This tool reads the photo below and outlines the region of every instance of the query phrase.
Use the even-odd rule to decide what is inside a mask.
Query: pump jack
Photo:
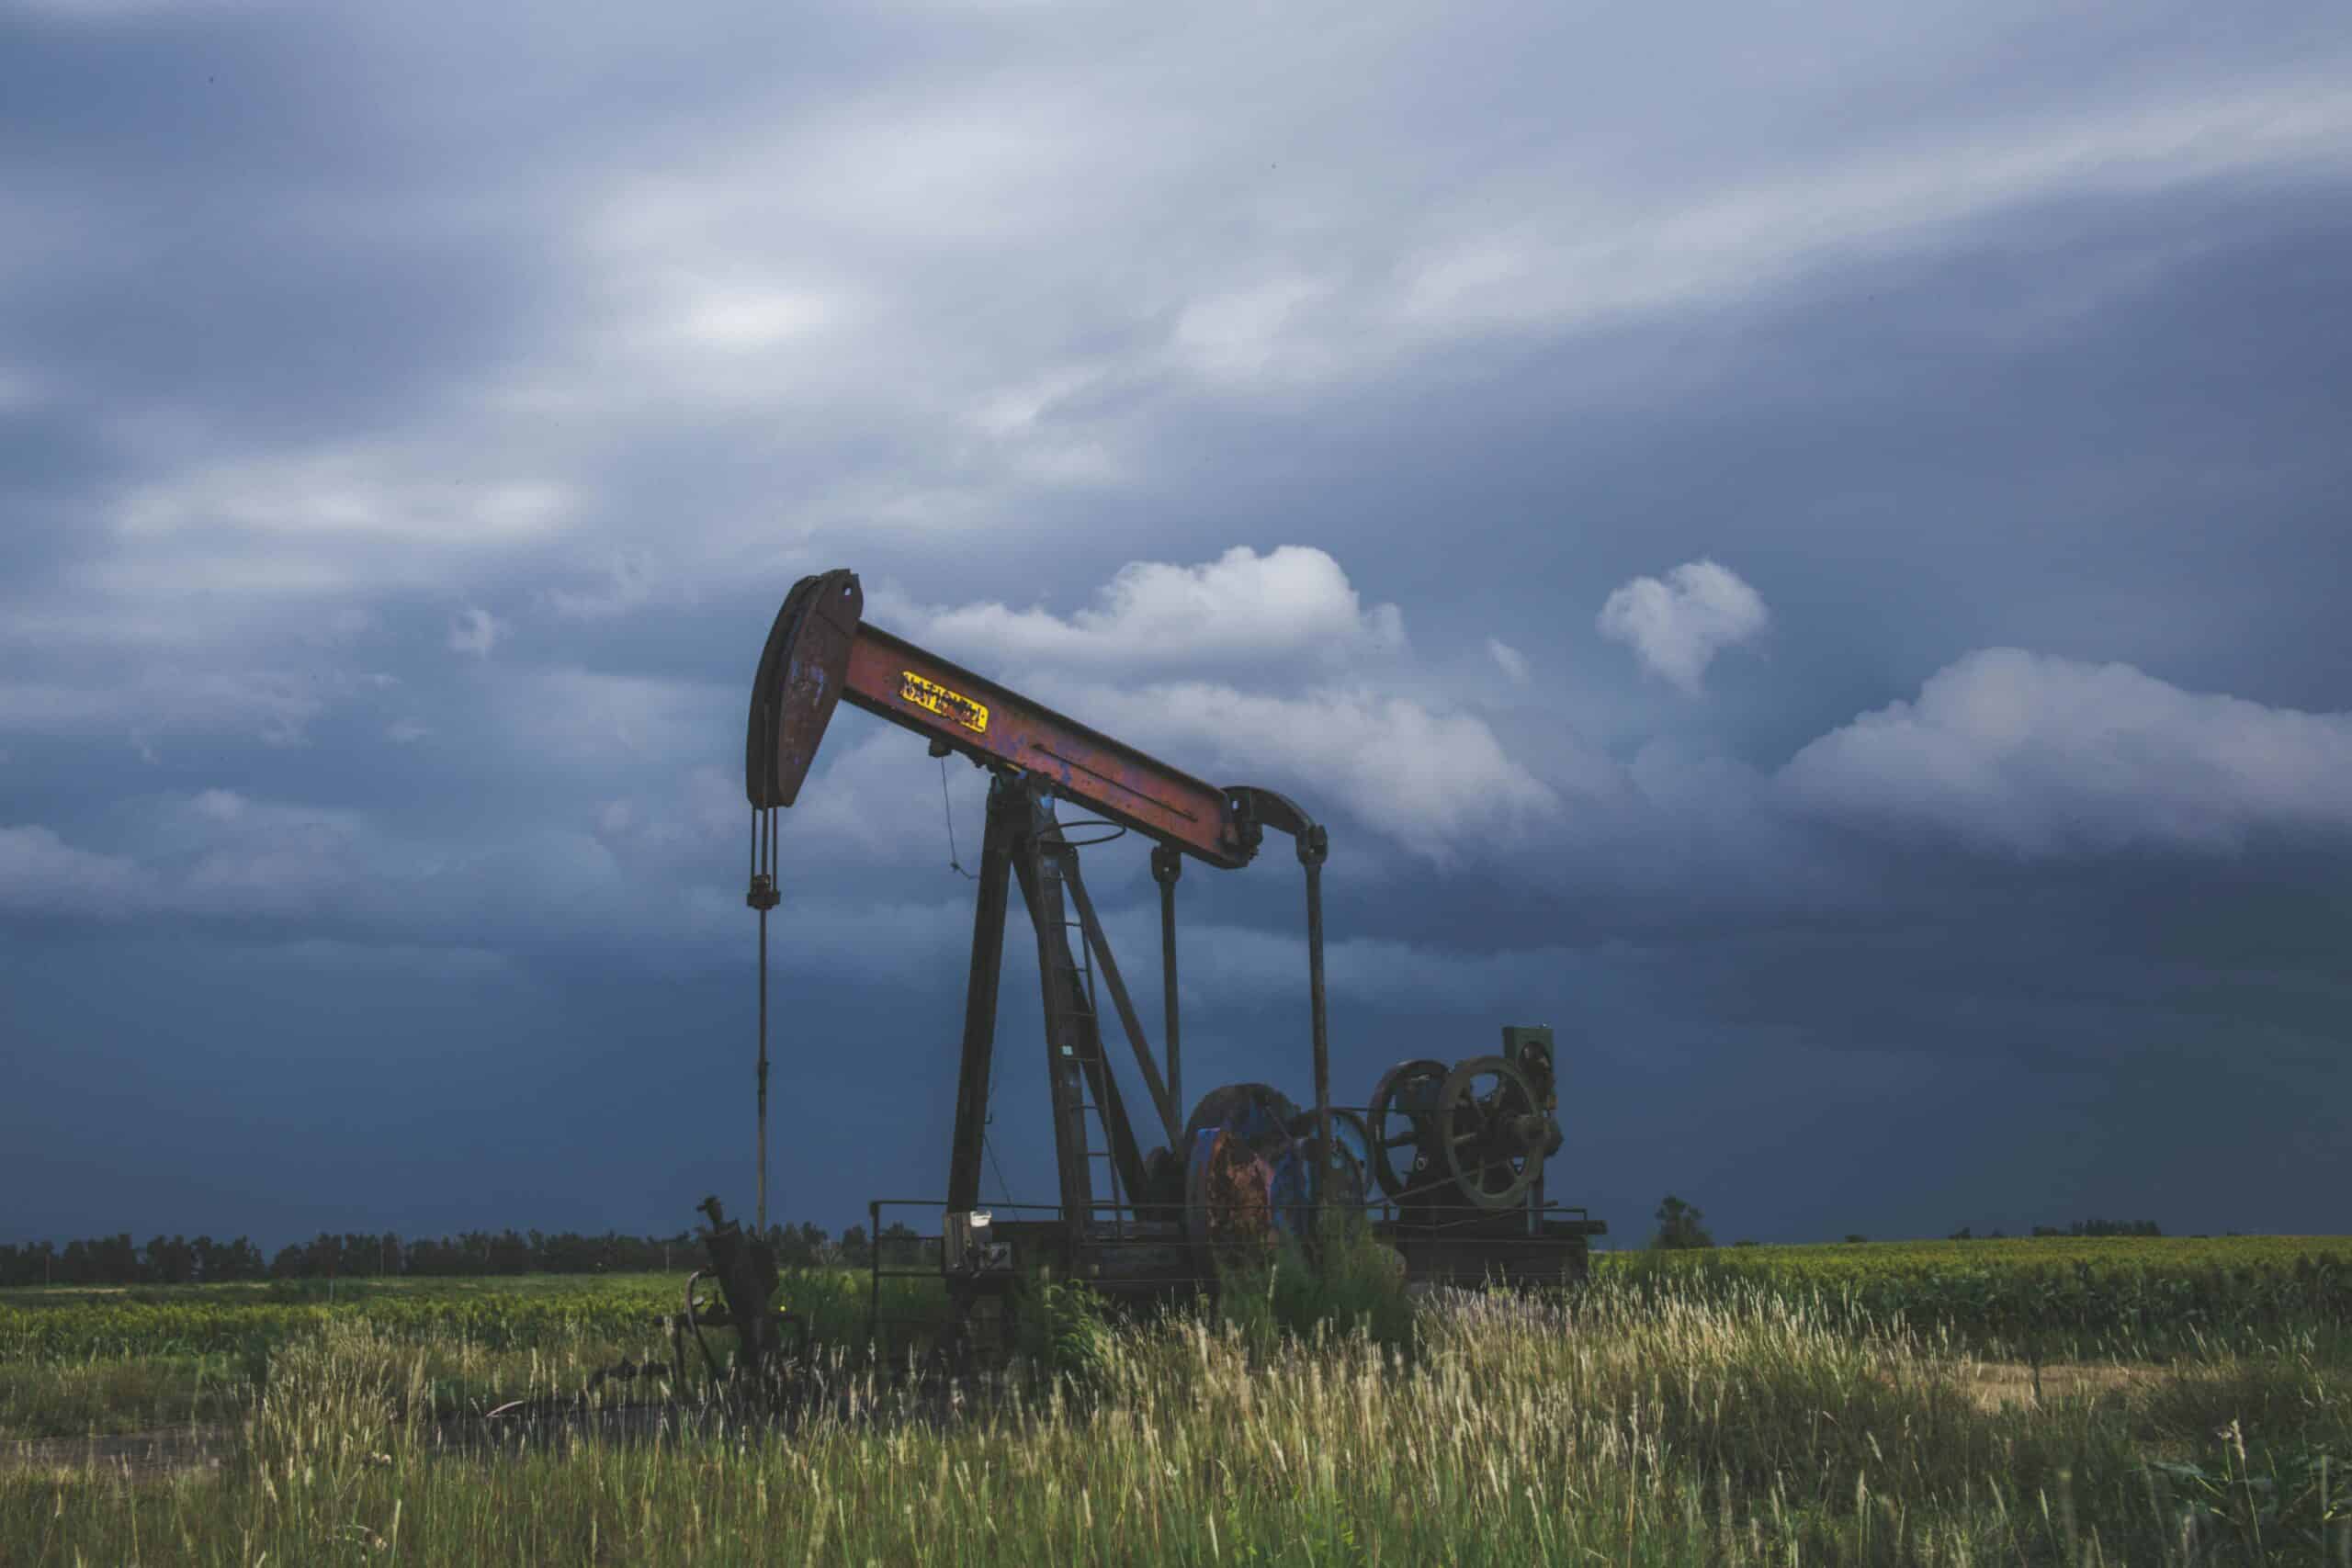
[[[1222,1268],[1288,1236],[1313,1245],[1317,1213],[1364,1210],[1377,1184],[1382,1215],[1370,1229],[1400,1254],[1409,1279],[1464,1283],[1581,1277],[1589,1238],[1606,1224],[1544,1200],[1544,1162],[1561,1144],[1551,1030],[1506,1027],[1503,1055],[1404,1062],[1381,1079],[1368,1106],[1335,1107],[1330,1097],[1320,889],[1329,833],[1289,797],[1254,785],[1217,788],[865,622],[856,575],[839,570],[801,579],[784,600],[755,670],[747,734],[745,793],[752,809],[751,906],[761,913],[761,1219],[764,1228],[766,915],[778,904],[775,813],[794,804],[836,705],[842,701],[926,738],[933,756],[960,755],[990,773],[944,1201],[875,1201],[876,1302],[883,1266],[880,1233],[884,1210],[919,1208],[942,1217],[936,1265],[967,1330],[995,1318],[1017,1272],[1040,1264],[1117,1295],[1214,1288]],[[1290,837],[1305,873],[1313,1108],[1304,1112],[1265,1084],[1226,1085],[1183,1113],[1173,898],[1185,856],[1226,871],[1250,864],[1270,829]],[[1057,1187],[1057,1204],[981,1206],[981,1178],[1009,889],[1018,883],[1037,943]],[[1156,1061],[1080,871],[1079,849],[1131,831],[1149,840],[1161,914],[1165,1062]],[[1105,1046],[1096,1001],[1106,991],[1132,1049],[1157,1146],[1145,1148]],[[765,1322],[764,1302],[735,1299],[730,1280],[763,1278],[738,1257],[745,1240],[729,1222],[718,1273],[736,1324]],[[1081,821],[1057,818],[1057,800],[1093,814]],[[747,1328],[744,1351],[756,1363],[763,1337]]]

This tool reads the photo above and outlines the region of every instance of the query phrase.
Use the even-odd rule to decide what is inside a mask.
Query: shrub
[[[1405,1292],[1405,1271],[1401,1257],[1374,1236],[1363,1213],[1331,1210],[1318,1216],[1317,1241],[1311,1252],[1286,1238],[1261,1266],[1228,1269],[1219,1280],[1219,1315],[1238,1327],[1253,1350],[1269,1353],[1285,1338],[1311,1341],[1324,1335],[1341,1337],[1361,1333],[1376,1344],[1410,1350],[1416,1320]]]
[[[1703,1227],[1702,1211],[1669,1192],[1655,1214],[1658,1226],[1652,1244],[1655,1248],[1666,1250],[1708,1248],[1715,1246],[1712,1236]]]
[[[1106,1301],[1082,1281],[1054,1279],[1042,1273],[1023,1281],[1017,1305],[1016,1338],[1021,1352],[1035,1371],[1088,1390],[1101,1385],[1108,1370],[1115,1340]]]

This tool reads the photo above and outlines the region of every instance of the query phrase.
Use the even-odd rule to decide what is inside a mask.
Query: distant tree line
[[[127,1232],[113,1236],[70,1241],[62,1247],[47,1241],[20,1246],[0,1245],[0,1285],[182,1283],[204,1280],[259,1280],[267,1275],[267,1261],[258,1247],[243,1235],[223,1243],[205,1235],[190,1241],[182,1236],[154,1237],[141,1248]]]
[[[2159,1237],[2164,1234],[2156,1222],[2144,1220],[2126,1222],[2091,1219],[2074,1222],[2068,1226],[2034,1225],[2030,1233],[2032,1237]],[[1954,1240],[1979,1239],[1969,1227],[1963,1226],[1947,1238]],[[2005,1239],[2003,1231],[1993,1229],[1980,1239]]]
[[[130,1234],[55,1244],[0,1245],[0,1286],[179,1284],[246,1280],[401,1276],[429,1277],[662,1271],[695,1267],[704,1255],[691,1230],[665,1237],[509,1230],[406,1240],[396,1234],[322,1233],[266,1257],[249,1238],[157,1236],[139,1247]],[[853,1224],[835,1236],[812,1223],[769,1227],[768,1239],[784,1267],[867,1267],[874,1247],[865,1225]],[[1652,1247],[1671,1249],[1712,1247],[1714,1244],[1698,1208],[1670,1194],[1658,1210]],[[2154,1222],[2088,1219],[2064,1227],[2034,1225],[2035,1237],[2154,1237],[2164,1234]],[[911,1228],[895,1222],[883,1231],[884,1241],[914,1238]],[[1980,1239],[1967,1226],[1949,1239]],[[1996,1228],[1982,1239],[2003,1238]]]
[[[246,1236],[225,1242],[209,1237],[157,1236],[137,1246],[130,1234],[57,1244],[0,1245],[0,1286],[180,1284],[292,1279],[594,1273],[669,1270],[695,1267],[704,1257],[698,1238],[689,1230],[667,1237],[507,1230],[407,1240],[395,1234],[322,1233],[309,1241],[288,1245],[268,1258]],[[835,1237],[811,1223],[770,1227],[767,1237],[785,1267],[866,1267],[873,1256],[865,1226],[853,1224]],[[906,1225],[895,1223],[884,1231],[886,1240],[914,1235]]]
[[[1657,1226],[1649,1245],[1654,1248],[1667,1250],[1712,1248],[1715,1244],[1700,1208],[1669,1192],[1655,1213]],[[2093,1218],[2075,1222],[2066,1226],[2035,1225],[2030,1233],[2033,1237],[2157,1237],[2164,1235],[2156,1222],[2144,1220],[2123,1222]],[[1961,1241],[1980,1239],[1969,1227],[1962,1226],[1947,1238]],[[1844,1235],[1846,1244],[1866,1243],[1867,1237],[1856,1233]],[[2004,1232],[1995,1228],[1981,1239],[2004,1239]],[[1741,1240],[1734,1246],[1755,1246],[1754,1241]]]

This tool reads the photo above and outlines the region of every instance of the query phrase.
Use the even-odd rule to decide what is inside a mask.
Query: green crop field
[[[1643,1250],[1596,1254],[1605,1267],[1648,1259],[1757,1269],[1784,1279],[1829,1283],[1871,1279],[1942,1277],[1981,1270],[2007,1275],[2086,1270],[2102,1278],[2148,1271],[2177,1279],[2224,1273],[2256,1275],[2293,1272],[2304,1260],[2352,1265],[2352,1236],[2256,1235],[2214,1237],[2055,1237],[1898,1241],[1709,1248],[1662,1254]]]
[[[835,1347],[820,1371],[826,1396],[788,1423],[713,1399],[698,1370],[675,1401],[665,1381],[592,1382],[619,1360],[668,1362],[659,1316],[676,1308],[683,1275],[0,1292],[0,1562],[1277,1562],[2352,1563],[2352,1238],[2246,1237],[1893,1243],[1604,1256],[1585,1289],[1518,1297],[1435,1296],[1351,1334],[1340,1309],[1362,1301],[1274,1279],[1161,1321],[1113,1322],[1068,1292],[1040,1304],[1025,1376],[951,1402],[858,1357],[865,1278],[837,1270],[791,1274],[783,1293]],[[605,1418],[519,1428],[481,1418],[514,1400],[582,1399]],[[885,1310],[921,1318],[937,1293],[899,1284]]]
[[[2210,1238],[2026,1238],[1726,1248],[1604,1256],[1599,1267],[1637,1280],[1664,1270],[1683,1297],[1752,1284],[1816,1295],[1819,1310],[1838,1320],[1893,1322],[1956,1333],[1982,1350],[2022,1356],[2145,1356],[2260,1327],[2341,1324],[2352,1315],[2352,1238],[2260,1236]]]
[[[1922,1240],[1718,1248],[1679,1256],[1753,1264],[1787,1275],[1826,1280],[1891,1276],[1919,1277],[1973,1269],[2026,1270],[2086,1267],[2101,1273],[2145,1269],[2177,1275],[2213,1269],[2290,1269],[2303,1257],[2352,1263],[2352,1237],[2264,1235],[2211,1237],[2022,1237],[1966,1240]],[[1644,1254],[1612,1254],[1617,1260]]]
[[[0,1441],[128,1432],[229,1418],[249,1404],[275,1353],[340,1325],[363,1331],[380,1343],[413,1348],[424,1362],[435,1416],[458,1416],[545,1389],[548,1365],[577,1368],[582,1381],[596,1367],[671,1356],[662,1318],[681,1309],[686,1275],[678,1274],[286,1282],[210,1286],[67,1287],[0,1292]],[[811,1319],[823,1337],[839,1344],[862,1337],[867,1308],[865,1275],[838,1269],[790,1273],[783,1302]],[[939,1292],[894,1279],[884,1309],[903,1319],[934,1310]]]

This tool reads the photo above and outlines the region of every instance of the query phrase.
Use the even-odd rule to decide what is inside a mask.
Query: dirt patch
[[[2047,1363],[2037,1370],[2023,1362],[1973,1362],[1955,1369],[1955,1383],[1967,1397],[1988,1412],[2010,1406],[2032,1407],[2055,1401],[2122,1393],[2154,1385],[2167,1374],[2158,1367],[2104,1364]]]

